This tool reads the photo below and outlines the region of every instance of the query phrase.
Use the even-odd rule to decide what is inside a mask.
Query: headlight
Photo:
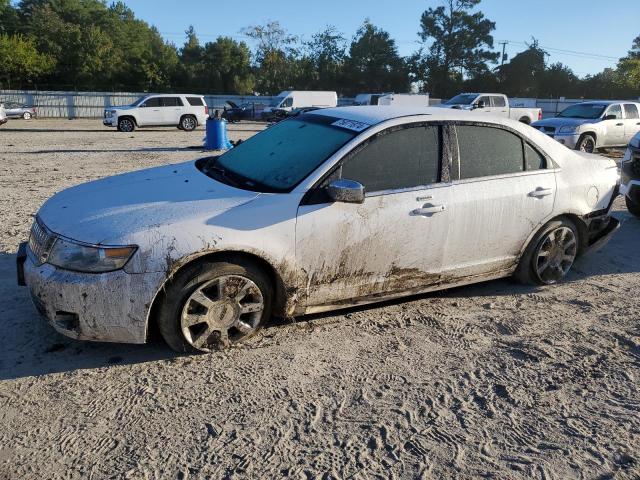
[[[576,133],[579,128],[579,126],[575,125],[571,126],[571,125],[567,126],[564,126],[559,129],[559,133]]]
[[[93,273],[100,273],[118,270],[124,267],[138,247],[132,246],[109,246],[101,247],[82,244],[63,238],[57,238],[51,250],[46,262],[64,269],[82,272]]]

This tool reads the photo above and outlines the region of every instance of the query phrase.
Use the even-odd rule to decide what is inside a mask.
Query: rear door
[[[476,105],[478,105],[478,107],[475,111],[479,112],[488,113],[493,113],[493,109],[491,99],[491,97],[487,95],[483,95],[485,96],[480,96],[476,101]],[[481,108],[479,106],[482,102],[485,106]]]
[[[298,210],[296,230],[296,257],[299,267],[307,273],[306,289],[303,295],[307,307],[356,302],[360,299],[377,295],[386,295],[421,289],[440,280],[443,250],[450,216],[447,207],[449,191],[448,185],[440,183],[441,127],[414,124],[386,130],[367,140],[338,163],[332,173],[304,198]],[[363,204],[333,203],[321,193],[332,180],[339,178],[358,181],[365,187],[366,197]]]
[[[463,278],[512,269],[529,236],[552,214],[556,189],[555,173],[550,162],[532,145],[510,130],[498,127],[474,124],[460,124],[452,128],[453,145],[458,154],[454,156],[449,211],[449,234],[443,262],[446,270],[454,277]]]
[[[174,126],[179,124],[184,109],[183,100],[179,97],[170,97],[162,97],[162,105],[161,109],[162,115],[162,124]]]
[[[492,106],[492,113],[499,116],[504,117],[509,117],[509,108],[506,100],[504,96],[498,95],[491,96]]]
[[[630,103],[623,105],[625,116],[625,120],[624,143],[628,144],[633,137],[640,131],[640,113],[638,108],[636,104]]]

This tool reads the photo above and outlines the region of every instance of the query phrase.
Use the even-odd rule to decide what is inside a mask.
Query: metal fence
[[[110,92],[73,92],[0,90],[0,102],[13,102],[35,106],[39,117],[44,118],[101,118],[105,109],[115,106],[129,105],[146,93],[122,92],[118,93]],[[561,111],[571,105],[586,101],[588,99],[563,99],[511,98],[510,103],[512,107],[534,107],[541,108],[545,118],[557,115]],[[256,112],[269,105],[277,97],[267,96],[204,95],[209,108],[213,110],[222,110],[228,100],[237,104],[248,103],[256,104]],[[340,106],[353,104],[353,98],[340,98],[338,102]],[[430,104],[440,104],[440,99],[430,99]]]

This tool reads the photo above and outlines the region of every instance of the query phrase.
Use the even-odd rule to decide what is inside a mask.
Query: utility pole
[[[501,70],[500,68],[500,82],[502,83],[504,80],[504,73],[503,68],[506,58],[506,45],[509,43],[506,41],[498,43],[502,45]]]

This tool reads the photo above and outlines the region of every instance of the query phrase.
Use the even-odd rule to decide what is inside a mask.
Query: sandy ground
[[[0,479],[141,478],[378,478],[623,479],[640,478],[640,325],[637,307],[640,294],[640,221],[631,217],[618,199],[614,213],[624,225],[604,251],[578,261],[567,283],[551,288],[530,289],[502,280],[360,309],[302,319],[295,323],[273,323],[246,346],[222,353],[200,356],[176,356],[161,343],[145,346],[80,343],[61,337],[39,319],[25,289],[16,286],[14,262],[18,242],[27,238],[32,215],[49,196],[66,187],[105,175],[198,157],[203,133],[161,129],[122,134],[103,128],[98,121],[12,121],[0,130]],[[232,128],[231,138],[249,137],[260,126],[248,124]]]

